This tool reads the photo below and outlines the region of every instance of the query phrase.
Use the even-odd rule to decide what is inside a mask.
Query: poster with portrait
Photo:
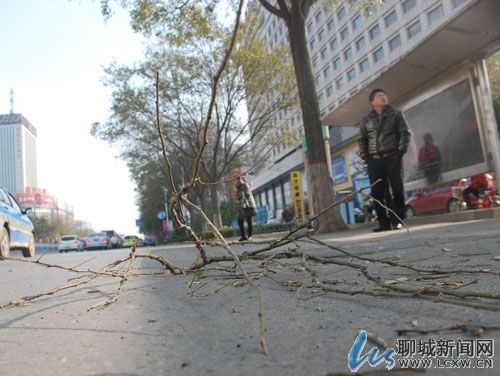
[[[484,162],[484,156],[469,81],[465,79],[405,111],[404,110],[411,132],[411,138],[408,151],[404,158],[404,182],[410,182],[422,179],[427,186],[442,182],[442,175],[446,173]]]

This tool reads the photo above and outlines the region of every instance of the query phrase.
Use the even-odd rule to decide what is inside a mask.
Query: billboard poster
[[[295,219],[297,224],[301,225],[305,223],[305,215],[304,202],[302,193],[301,182],[301,175],[299,171],[294,171],[290,173],[290,179],[292,190],[292,199],[294,207],[295,213]]]
[[[28,207],[45,208],[56,208],[54,197],[43,193],[15,193],[14,196],[17,202],[24,208]]]
[[[460,178],[458,170],[484,162],[483,150],[472,96],[469,81],[466,79],[416,105],[405,111],[406,116],[411,132],[411,138],[408,151],[404,158],[404,182],[409,182],[423,179],[426,185],[442,183],[442,175],[449,172],[457,171],[456,178]]]

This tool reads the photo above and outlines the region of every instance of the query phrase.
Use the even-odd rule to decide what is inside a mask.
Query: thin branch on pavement
[[[112,298],[106,301],[100,302],[93,306],[88,309],[89,310],[97,309],[103,307],[108,306],[118,301],[118,300],[124,289],[125,283],[128,279],[132,270],[135,259],[135,244],[131,249],[129,257],[129,264],[126,272],[122,275],[119,286],[116,292]]]
[[[415,334],[429,334],[444,333],[463,332],[469,334],[473,336],[483,336],[484,332],[491,331],[495,331],[500,330],[500,325],[495,325],[491,326],[478,324],[479,325],[463,324],[457,324],[450,326],[431,329],[402,329],[396,330],[398,335]]]

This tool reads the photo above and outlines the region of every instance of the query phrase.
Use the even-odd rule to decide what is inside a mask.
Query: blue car
[[[5,257],[9,257],[10,250],[22,250],[23,257],[33,257],[35,253],[35,242],[33,232],[33,224],[26,214],[27,210],[21,208],[12,195],[0,186],[0,256]]]

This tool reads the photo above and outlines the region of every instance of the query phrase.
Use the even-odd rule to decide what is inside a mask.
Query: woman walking
[[[251,240],[252,234],[252,217],[256,215],[256,204],[254,198],[250,189],[243,176],[238,176],[237,181],[236,190],[237,188],[238,210],[238,221],[240,232],[241,237],[239,241]],[[245,220],[247,222],[248,232],[247,230],[248,237],[245,233],[245,229],[244,224]]]

